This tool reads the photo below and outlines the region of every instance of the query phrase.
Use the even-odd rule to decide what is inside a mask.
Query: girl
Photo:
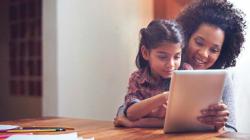
[[[190,65],[185,63],[181,63],[181,56],[183,45],[183,36],[180,27],[174,21],[160,20],[154,20],[147,27],[140,30],[141,37],[138,54],[136,58],[136,65],[139,69],[130,76],[129,83],[128,92],[125,98],[125,104],[120,110],[120,114],[125,113],[123,117],[127,116],[128,120],[132,121],[140,119],[144,117],[148,117],[156,121],[150,126],[154,125],[156,127],[163,125],[166,109],[168,94],[169,87],[171,75],[174,70],[181,69],[193,69]],[[145,127],[150,125],[148,124],[140,125],[132,127]],[[117,121],[114,125],[118,126],[121,124]]]

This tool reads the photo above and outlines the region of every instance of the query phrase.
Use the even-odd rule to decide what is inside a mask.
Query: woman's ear
[[[148,48],[147,50],[145,46],[142,46],[141,49],[142,55],[145,60],[149,60],[149,53]]]

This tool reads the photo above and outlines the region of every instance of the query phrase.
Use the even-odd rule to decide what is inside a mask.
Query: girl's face
[[[181,61],[181,52],[182,50],[181,45],[183,44],[179,43],[175,43],[177,44],[171,43],[167,43],[163,44],[154,49],[151,49],[150,52],[143,46],[142,47],[142,52],[144,59],[149,61],[150,66],[151,70],[151,76],[155,79],[156,79],[160,76],[162,76],[164,78],[171,78],[171,75],[173,71],[178,69],[180,65]]]
[[[197,31],[193,33],[193,34],[190,39],[184,57],[184,62],[186,62],[190,64],[195,70],[199,69],[204,70],[202,69],[207,69],[213,65],[215,63],[219,56],[221,51],[225,36],[223,31],[220,28],[206,24],[201,24]]]

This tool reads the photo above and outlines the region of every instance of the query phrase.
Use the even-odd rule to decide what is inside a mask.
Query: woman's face
[[[193,33],[189,41],[184,57],[184,62],[186,62],[192,65],[193,69],[197,70],[200,69],[200,70],[207,69],[210,67],[215,63],[219,56],[221,51],[225,36],[223,31],[219,28],[218,27],[206,24],[201,24],[196,32]]]

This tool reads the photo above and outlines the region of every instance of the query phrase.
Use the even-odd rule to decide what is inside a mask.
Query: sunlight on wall
[[[131,73],[135,70],[135,59],[138,48],[139,38],[139,30],[141,26],[149,23],[150,19],[153,15],[150,10],[152,1],[144,2],[141,6],[140,1],[128,0],[124,1],[110,0],[109,2],[100,0],[91,1],[73,0],[60,0],[54,1],[48,0],[44,0],[43,8],[44,14],[44,53],[42,53],[47,55],[44,59],[44,84],[43,111],[44,116],[54,116],[80,118],[99,120],[107,120],[112,121],[118,108],[124,101],[124,96],[126,95],[129,77]],[[146,9],[139,12],[138,8],[144,8]]]
[[[241,54],[237,61],[237,65],[234,69],[233,78],[235,95],[236,119],[236,128],[237,128],[239,132],[246,133],[250,133],[250,108],[249,110],[250,102],[250,90],[249,86],[250,80],[250,76],[249,72],[250,68],[250,47],[249,49],[250,43],[250,25],[249,27],[250,19],[250,10],[248,5],[247,5],[245,0],[229,0],[235,4],[237,8],[239,8],[245,12],[246,16],[247,25],[248,27],[246,31],[246,41],[244,44],[245,49]]]

